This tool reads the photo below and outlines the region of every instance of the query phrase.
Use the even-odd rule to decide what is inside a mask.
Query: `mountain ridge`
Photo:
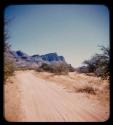
[[[18,67],[30,67],[34,68],[32,67],[37,68],[41,66],[41,65],[45,63],[48,64],[55,64],[62,63],[68,65],[68,63],[66,62],[64,57],[60,55],[60,57],[56,52],[44,54],[43,55],[35,54],[31,55],[31,56],[27,54],[20,50],[14,51],[10,50],[10,52],[9,57],[15,60],[17,68]]]

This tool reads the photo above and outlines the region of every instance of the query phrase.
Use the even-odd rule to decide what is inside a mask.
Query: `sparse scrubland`
[[[45,73],[39,73],[42,75],[38,75],[49,80],[51,80],[55,81],[59,84],[61,84],[68,89],[73,91],[74,92],[83,93],[88,97],[96,98],[97,99],[104,104],[109,103],[110,85],[110,79],[109,62],[109,57],[110,51],[108,47],[100,46],[102,51],[102,54],[96,54],[89,60],[85,60],[83,63],[88,65],[85,67],[86,68],[81,70],[80,67],[77,71],[76,69],[75,72],[71,73],[69,69],[69,66],[63,65],[65,64],[55,65],[49,65],[45,64],[40,67],[40,68],[42,72],[47,71],[45,72],[55,73],[50,75]],[[70,70],[73,71],[73,70],[74,69]],[[61,76],[58,76],[59,75]]]
[[[56,118],[58,112],[60,112],[67,121],[71,120],[76,121],[103,121],[108,119],[110,110],[109,111],[110,101],[110,83],[109,76],[108,63],[102,63],[102,69],[101,67],[101,63],[98,64],[97,69],[93,70],[92,65],[87,65],[88,72],[84,72],[76,70],[70,65],[65,63],[56,63],[50,64],[42,63],[41,67],[35,68],[26,66],[22,67],[17,67],[15,61],[10,54],[10,48],[7,43],[4,54],[5,58],[4,63],[4,73],[5,83],[4,87],[5,97],[5,114],[4,112],[5,118],[9,121],[28,121],[30,120],[35,121],[44,119],[46,122],[48,118],[48,121],[54,120],[58,121],[60,118],[63,122],[61,115],[58,115],[59,118]],[[48,111],[48,109],[51,109],[50,117],[45,115]],[[37,117],[37,113],[42,113],[43,111],[43,115]],[[37,110],[37,104],[41,107],[40,110]],[[61,111],[56,111],[58,110],[60,105]],[[48,102],[46,99],[46,95],[49,100]],[[31,117],[28,116],[31,111]],[[96,110],[93,109],[98,107],[98,109]],[[99,75],[95,74],[96,71]],[[52,103],[52,106],[48,108]],[[81,114],[76,113],[77,111]],[[26,112],[23,111],[26,110]],[[54,98],[55,95],[55,100]]]
[[[71,65],[64,63],[54,63],[50,64],[44,63],[38,68],[26,67],[18,67],[17,69],[15,61],[13,58],[10,58],[10,47],[8,43],[5,44],[4,61],[4,77],[5,81],[9,76],[13,75],[14,71],[21,70],[25,71],[26,70],[34,70],[38,73],[37,77],[41,77],[40,76],[44,79],[55,81],[57,83],[65,87],[66,87],[67,90],[71,90],[73,92],[82,93],[86,95],[88,97],[96,98],[100,100],[100,103],[102,100],[102,103],[107,104],[105,103],[109,102],[109,93],[110,89],[109,78],[109,65],[108,67],[109,61],[109,49],[104,47],[100,48],[103,50],[103,54],[97,54],[94,56],[89,60],[84,61],[85,64],[87,64],[85,71],[86,71],[88,72],[84,72],[84,70],[78,69],[80,70],[74,70],[74,69]]]
[[[5,84],[5,117],[8,121],[60,121],[94,121],[103,121],[101,122],[106,121],[109,117],[109,111],[110,113],[109,106],[109,82],[96,77],[88,76],[84,74],[80,74],[76,72],[72,72],[67,75],[57,75],[52,73],[46,72],[37,72],[33,70],[27,70],[25,71],[17,71],[14,73],[16,77],[12,77],[12,82],[7,81],[7,84]],[[106,96],[107,98],[104,97]]]
[[[89,71],[84,73],[81,71],[76,70],[70,65],[63,63],[57,63],[49,64],[43,63],[40,67],[36,68],[28,67],[27,66],[23,67],[17,67],[14,59],[9,57],[10,49],[6,50],[4,54],[5,58],[4,65],[4,74],[5,78],[4,91],[4,105],[5,109],[4,114],[5,119],[9,121],[40,121],[38,120],[47,121],[53,121],[51,120],[57,121],[61,120],[62,121],[104,121],[109,118],[110,110],[110,88],[109,71],[106,63],[102,63],[104,68],[104,72],[100,65],[96,70],[91,70],[88,64],[87,67]],[[96,71],[99,75],[95,74]],[[40,109],[37,108],[39,105]],[[49,111],[49,116],[47,115]],[[99,71],[97,70],[99,67]],[[59,109],[60,106],[60,111]]]
[[[109,80],[104,80],[100,78],[102,77],[90,76],[86,75],[85,73],[71,72],[67,75],[56,75],[52,73],[44,72],[39,72],[38,74],[37,72],[37,77],[38,77],[48,80],[53,81],[57,84],[63,86],[66,90],[71,92],[80,93],[87,97],[91,99],[95,99],[100,100],[98,101],[104,105],[108,105],[107,104],[109,105],[109,101],[110,95],[109,96],[110,92],[109,94],[110,89],[109,87],[110,85]]]
[[[5,16],[4,37],[4,85],[4,117],[7,121],[12,122],[37,122],[44,121],[48,122],[52,121],[58,121],[83,122],[103,122],[109,119],[110,111],[110,66],[109,68],[110,60],[110,48],[103,46],[99,46],[102,53],[93,55],[91,58],[84,60],[81,67],[75,68],[68,64],[64,57],[62,55],[58,55],[57,52],[48,53],[40,56],[40,53],[33,55],[29,55],[21,51],[22,50],[13,51],[9,42],[10,41],[8,32],[11,27],[11,34],[15,35],[16,39],[12,38],[13,44],[16,40],[16,44],[12,47],[22,48],[27,47],[28,52],[38,51],[42,52],[40,47],[46,47],[42,50],[47,52],[53,50],[64,53],[64,55],[70,55],[70,59],[71,58],[75,60],[69,60],[76,63],[80,61],[79,57],[77,61],[77,57],[79,56],[83,57],[84,53],[89,54],[88,51],[82,51],[84,44],[81,41],[81,44],[76,44],[78,38],[82,37],[82,33],[84,38],[86,37],[86,45],[96,45],[94,44],[89,44],[89,39],[95,39],[91,37],[98,36],[102,40],[107,37],[106,33],[105,31],[104,35],[96,33],[96,27],[90,38],[88,38],[87,35],[92,28],[88,23],[89,20],[82,25],[80,20],[80,29],[75,31],[73,30],[69,31],[69,35],[67,29],[71,29],[73,28],[68,28],[73,26],[73,22],[78,22],[77,26],[79,27],[79,19],[74,17],[77,21],[71,21],[71,15],[68,22],[66,19],[66,23],[62,20],[64,24],[68,24],[69,20],[72,24],[67,27],[60,27],[61,31],[59,32],[59,26],[60,26],[59,19],[52,15],[50,16],[55,18],[53,20],[57,19],[56,26],[58,27],[53,27],[53,23],[51,23],[51,19],[42,23],[42,20],[36,21],[33,26],[31,21],[31,25],[26,23],[25,27],[26,31],[23,30],[21,26],[26,22],[26,20],[22,21],[23,17],[21,13],[24,9],[20,12],[15,8],[12,10],[18,11],[20,15],[15,18],[17,18],[14,22],[21,19],[21,23],[16,27],[16,22],[8,28],[9,21],[6,16],[10,17],[12,15],[7,11],[11,9],[7,8]],[[18,39],[22,34],[14,34],[16,30],[20,31],[21,30],[23,31],[23,35],[27,37],[22,37],[23,41],[19,41],[20,42],[18,45]],[[90,27],[87,33],[83,35],[84,30],[82,29],[85,23]],[[43,20],[46,13],[42,11],[44,14],[38,14]],[[36,25],[38,26],[39,30],[31,29]],[[77,39],[72,37],[72,34],[77,34]],[[58,45],[53,43],[54,39],[58,41]],[[81,54],[74,57],[74,53],[79,54],[79,53],[81,50]],[[37,20],[42,19],[37,16]],[[34,37],[34,39],[30,38],[30,35]],[[50,15],[45,17],[49,19]],[[46,29],[43,34],[43,32],[46,25]],[[30,32],[26,32],[28,27],[29,31]],[[65,47],[66,45],[70,45],[66,48]],[[107,29],[102,28],[103,31]],[[60,36],[63,34],[64,38]],[[75,47],[80,47],[80,50],[77,48]],[[97,50],[93,47],[95,52]],[[39,33],[40,37],[36,34]],[[75,13],[74,9],[72,8],[74,13]],[[101,12],[99,15],[103,15]],[[99,23],[93,23],[96,25]],[[103,25],[99,26],[103,28]],[[30,39],[35,41],[29,41]],[[27,12],[26,9],[24,14]],[[97,22],[101,21],[95,20]],[[47,41],[47,43],[42,44]],[[88,49],[88,46],[85,47]],[[56,9],[55,7],[54,13]],[[68,7],[66,11],[68,11]],[[57,40],[57,36],[59,39]],[[96,40],[98,41],[98,37]],[[36,45],[35,47],[32,45]],[[31,32],[36,31],[38,32]],[[29,46],[26,45],[29,44]],[[77,51],[74,50],[77,49]]]

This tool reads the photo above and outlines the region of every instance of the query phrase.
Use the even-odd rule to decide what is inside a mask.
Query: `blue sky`
[[[9,6],[5,9],[4,14],[5,18],[10,19],[11,19],[11,21],[7,28],[9,33],[10,38],[10,42],[13,50],[21,50],[26,53],[30,55],[35,54],[39,54],[39,55],[53,52],[57,52],[58,55],[63,55],[68,63],[72,64],[72,66],[77,67],[85,60],[88,59],[96,53],[100,53],[98,45],[109,45],[109,11],[107,7],[103,5],[73,5],[75,4],[69,5],[70,4],[62,5],[58,4],[54,5],[55,4],[47,5],[48,4],[44,5],[39,4],[41,5],[15,5]]]

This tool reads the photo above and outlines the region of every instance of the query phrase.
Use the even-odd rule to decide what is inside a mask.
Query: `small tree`
[[[94,72],[95,68],[95,63],[94,63],[90,60],[86,60],[82,63],[86,64],[89,72]]]
[[[13,58],[11,58],[11,52],[10,54],[11,51],[11,47],[10,49],[11,45],[10,46],[8,39],[9,41],[8,31],[6,29],[6,25],[8,25],[8,21],[5,21],[5,25],[4,38],[4,80],[6,80],[9,76],[13,74],[15,67],[15,62]]]
[[[89,72],[91,72],[95,73],[96,76],[102,76],[100,77],[105,78],[109,76],[109,58],[110,60],[109,56],[110,52],[109,47],[100,46],[98,47],[101,47],[102,53],[103,54],[96,54],[89,60],[85,60],[83,63],[87,65],[87,67],[89,70]]]

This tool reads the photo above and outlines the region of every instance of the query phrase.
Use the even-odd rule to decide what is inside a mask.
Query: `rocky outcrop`
[[[25,66],[29,67],[33,66],[31,67],[35,66],[33,67],[38,67],[42,65],[44,63],[50,64],[55,63],[60,63],[61,62],[66,63],[65,58],[62,56],[58,56],[57,53],[50,53],[43,55],[39,55],[37,54],[30,56],[27,54],[19,50],[17,51],[10,51],[11,57],[12,59],[13,57],[16,61],[17,66],[20,66],[25,67]]]

